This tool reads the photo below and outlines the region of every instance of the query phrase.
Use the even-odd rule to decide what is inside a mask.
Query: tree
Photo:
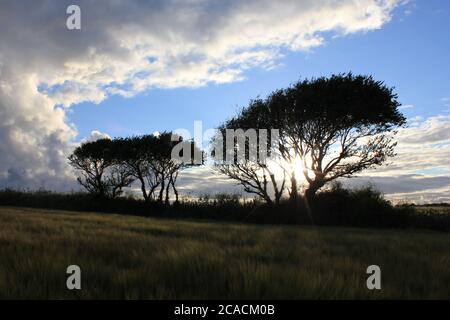
[[[396,144],[393,138],[397,128],[405,124],[405,117],[398,111],[399,104],[396,93],[382,82],[374,80],[371,76],[358,76],[348,73],[308,80],[303,80],[285,89],[275,91],[267,99],[252,103],[238,115],[237,122],[251,128],[279,129],[279,143],[275,148],[286,163],[297,164],[290,173],[291,181],[291,198],[296,198],[298,194],[295,172],[302,172],[308,185],[305,193],[306,199],[312,199],[317,191],[327,183],[341,177],[350,177],[363,170],[381,165],[389,158],[395,155],[394,148]]]
[[[155,155],[154,170],[159,173],[161,181],[161,186],[158,201],[162,203],[164,197],[164,202],[167,206],[169,202],[169,197],[170,189],[172,189],[175,196],[175,202],[178,203],[179,199],[179,194],[176,185],[179,173],[183,169],[194,166],[203,164],[203,153],[195,143],[193,140],[185,140],[180,136],[171,132],[164,132],[158,135],[158,139],[154,149]],[[195,154],[200,154],[201,158],[201,163],[195,163]]]
[[[92,142],[84,143],[77,147],[69,158],[69,162],[72,166],[79,174],[77,181],[89,192],[100,197],[107,197],[114,198],[120,195],[124,187],[128,186],[132,183],[133,179],[130,172],[122,163],[120,154],[121,150],[117,142],[109,139],[102,139]]]
[[[179,202],[179,194],[176,185],[177,179],[180,171],[188,166],[192,165],[192,161],[177,161],[172,158],[172,151],[176,145],[180,143],[186,145],[190,148],[194,148],[194,143],[190,141],[186,141],[170,132],[164,132],[157,135],[146,135],[127,138],[117,139],[117,142],[120,146],[121,161],[126,166],[133,177],[139,181],[141,188],[142,194],[146,202],[157,200],[158,202],[168,204],[170,196],[170,190],[172,190],[175,196],[175,201]],[[176,137],[173,140],[172,136]]]
[[[173,148],[179,141],[171,141],[172,133],[168,132],[164,132],[159,135],[155,145],[154,146],[154,156],[153,169],[158,173],[161,183],[158,199],[159,202],[167,205],[169,202],[170,187],[176,196],[176,202],[178,202],[178,192],[176,188],[176,182],[179,172],[183,167],[183,163],[172,160],[171,154]]]
[[[302,81],[286,89],[274,93],[267,101],[267,110],[272,124],[280,128],[280,152],[289,162],[296,158],[301,159],[301,169],[308,184],[305,194],[307,199],[311,199],[319,189],[327,183],[341,177],[349,177],[365,169],[381,165],[390,157],[395,155],[394,148],[396,144],[391,133],[395,133],[395,129],[405,124],[406,119],[398,110],[400,104],[397,100],[397,95],[382,82],[376,81],[370,76],[354,76],[350,73],[345,75],[334,75],[329,78],[321,78]]]
[[[156,157],[154,153],[154,147],[158,138],[153,135],[144,135],[135,137],[123,138],[117,139],[121,149],[121,160],[128,169],[133,177],[139,181],[143,197],[146,202],[148,202],[153,199],[156,189],[160,186],[161,182],[160,175],[155,166]]]
[[[234,180],[243,187],[245,191],[256,195],[270,205],[274,203],[278,205],[286,189],[286,170],[279,162],[273,160],[279,158],[277,150],[273,148],[272,143],[273,142],[272,131],[268,132],[266,128],[267,121],[261,113],[251,111],[260,109],[264,102],[262,99],[251,100],[249,107],[242,109],[238,115],[225,122],[218,128],[217,133],[212,142],[213,146],[212,155],[215,160],[214,165],[216,170]],[[221,157],[216,157],[219,153]],[[277,178],[276,172],[279,173]]]

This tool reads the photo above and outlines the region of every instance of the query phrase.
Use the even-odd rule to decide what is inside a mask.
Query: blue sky
[[[391,21],[377,30],[341,36],[326,35],[325,44],[301,52],[283,51],[284,57],[276,61],[279,65],[270,71],[257,67],[245,71],[245,80],[224,84],[209,84],[200,88],[149,89],[130,98],[114,95],[99,104],[88,102],[77,104],[67,114],[68,120],[76,125],[78,131],[77,140],[87,137],[92,130],[98,130],[113,136],[123,136],[148,133],[179,128],[192,129],[194,120],[202,120],[205,128],[217,126],[222,120],[234,114],[239,106],[245,106],[249,100],[258,96],[263,97],[275,89],[284,87],[299,79],[350,71],[354,73],[371,74],[377,79],[385,81],[389,86],[395,86],[400,102],[413,107],[402,110],[408,118],[418,116],[427,117],[448,112],[450,102],[441,100],[450,95],[450,3],[446,1],[415,1],[407,5],[395,9]]]

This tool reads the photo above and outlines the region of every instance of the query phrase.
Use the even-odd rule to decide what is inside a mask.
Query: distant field
[[[18,208],[0,207],[0,298],[79,298],[86,299],[101,298],[136,299],[208,298],[212,299],[231,298],[341,299],[366,298],[384,299],[399,298],[450,298],[450,234],[437,232],[313,227],[262,226],[155,219],[139,217]],[[66,267],[71,264],[78,264],[82,270],[82,290],[74,292],[66,289]],[[382,272],[382,291],[369,291],[366,287],[366,267],[373,264],[380,265]]]
[[[414,208],[420,213],[429,214],[450,214],[450,206],[442,206],[436,205],[434,206],[418,206]]]

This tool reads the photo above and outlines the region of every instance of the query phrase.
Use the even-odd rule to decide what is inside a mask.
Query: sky
[[[165,1],[114,1],[102,3],[95,1],[5,1],[0,4],[0,187],[35,188],[70,190],[77,188],[74,174],[67,164],[67,155],[79,142],[106,136],[112,137],[137,135],[181,128],[193,131],[194,121],[202,121],[203,129],[214,128],[254,98],[267,96],[271,91],[288,86],[298,80],[346,72],[372,75],[395,89],[409,125],[398,133],[397,156],[389,166],[365,172],[345,183],[352,185],[372,183],[394,201],[450,202],[450,45],[450,2],[443,0],[366,0],[270,1],[266,0],[234,1],[181,0]],[[208,167],[184,172],[180,179],[180,190],[186,194],[237,190],[226,178],[213,174]],[[81,30],[66,30],[66,10],[71,3],[81,7]]]

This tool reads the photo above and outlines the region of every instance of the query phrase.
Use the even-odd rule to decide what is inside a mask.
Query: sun
[[[294,174],[297,181],[304,181],[306,180],[303,172],[305,167],[301,158],[297,156],[294,159],[290,164],[291,169]]]
[[[298,184],[306,184],[306,179],[303,172],[305,167],[301,158],[302,157],[296,157],[291,161],[282,160],[278,164],[275,162],[270,162],[269,166],[271,171],[275,173],[276,176],[283,176],[283,174],[286,174],[286,177],[289,181],[291,173],[294,173],[295,178]],[[310,170],[307,172],[311,175]]]

